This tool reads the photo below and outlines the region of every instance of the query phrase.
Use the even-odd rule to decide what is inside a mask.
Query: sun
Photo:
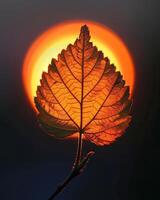
[[[75,21],[68,21],[54,26],[47,30],[43,33],[39,35],[31,45],[29,49],[26,54],[23,65],[22,76],[25,91],[32,107],[36,111],[34,103],[34,98],[36,94],[37,87],[40,83],[41,76],[43,71],[47,71],[47,70],[52,58],[57,58],[58,53],[60,53],[62,49],[66,48],[68,44],[72,43],[72,45],[77,37],[78,37],[81,26],[85,24],[89,27],[91,36],[91,40],[95,46],[104,53],[104,56],[108,57],[110,60],[122,74],[125,81],[126,81],[126,85],[130,85],[130,90],[131,96],[133,93],[135,78],[135,74],[133,61],[128,49],[120,37],[107,27],[101,24],[95,22],[83,20],[77,20]]]

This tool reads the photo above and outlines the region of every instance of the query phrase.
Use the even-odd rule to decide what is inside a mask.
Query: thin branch
[[[59,185],[55,191],[48,200],[53,200],[58,194],[62,192],[65,187],[70,183],[72,179],[76,177],[83,172],[84,168],[85,168],[87,163],[89,159],[94,153],[93,151],[89,152],[81,161],[82,147],[82,134],[81,132],[79,133],[78,142],[77,151],[75,161],[72,168],[71,172],[67,178],[65,179],[63,183]]]
[[[72,179],[78,175],[78,171],[74,169],[73,169],[70,174],[64,181],[63,183],[58,186],[56,190],[51,196],[48,200],[53,200],[60,192],[61,194],[61,192],[69,183]]]

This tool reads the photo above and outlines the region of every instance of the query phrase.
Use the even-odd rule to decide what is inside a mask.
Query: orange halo
[[[48,66],[51,61],[51,58],[57,58],[58,53],[60,53],[62,49],[66,48],[69,43],[73,44],[75,40],[79,35],[80,27],[85,24],[89,27],[91,36],[91,40],[95,46],[104,53],[104,56],[107,56],[112,64],[113,62],[117,68],[122,74],[126,83],[126,84],[130,86],[131,96],[133,93],[135,79],[135,75],[133,62],[129,51],[122,40],[111,30],[103,25],[90,21],[83,20],[77,21],[68,21],[57,25],[52,27],[43,33],[38,37],[36,39],[30,47],[25,57],[23,67],[23,72],[22,72],[24,87],[29,100],[31,104],[36,112],[36,109],[34,103],[34,97],[36,94],[37,87],[40,83],[41,76],[43,71],[47,71]]]

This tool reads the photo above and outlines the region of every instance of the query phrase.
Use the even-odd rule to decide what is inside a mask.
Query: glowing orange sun
[[[69,43],[73,44],[75,40],[79,35],[80,27],[85,24],[89,27],[91,36],[91,40],[98,48],[100,50],[109,58],[111,63],[114,63],[118,70],[120,70],[126,82],[130,87],[131,94],[133,94],[134,83],[135,79],[134,67],[132,59],[129,51],[122,40],[111,30],[103,25],[90,21],[81,20],[83,21],[69,21],[52,27],[40,35],[36,39],[30,47],[25,57],[22,76],[23,76],[23,81],[26,93],[32,106],[35,110],[34,100],[34,96],[36,96],[36,89],[40,82],[42,71],[47,71],[49,63],[51,62],[51,58],[57,58],[58,53],[60,53],[62,49],[66,48]]]

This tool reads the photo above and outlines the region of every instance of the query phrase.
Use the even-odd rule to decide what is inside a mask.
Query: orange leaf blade
[[[129,113],[131,105],[131,101],[129,99],[129,87],[126,87],[121,75],[120,72],[116,72],[115,66],[110,64],[109,59],[104,57],[102,52],[97,49],[90,41],[90,36],[88,27],[85,25],[81,27],[81,31],[79,37],[75,42],[74,45],[69,44],[66,50],[63,50],[58,56],[58,60],[52,58],[52,61],[48,68],[48,73],[42,73],[41,85],[37,87],[37,95],[35,99],[36,106],[39,111],[39,116],[38,114],[39,121],[43,128],[49,133],[57,137],[66,137],[76,132],[81,132],[92,142],[98,145],[110,144],[112,142],[118,137],[122,135],[128,126],[131,119]]]

